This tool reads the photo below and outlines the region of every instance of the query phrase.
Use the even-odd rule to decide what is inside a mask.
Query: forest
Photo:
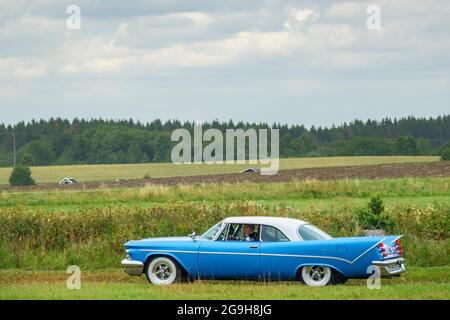
[[[20,122],[14,125],[0,124],[0,166],[9,167],[13,165],[14,139],[17,153],[17,162],[29,165],[100,164],[127,163],[169,162],[172,148],[177,142],[171,142],[171,132],[181,127],[193,132],[194,122],[183,122],[176,120],[162,121],[158,119],[145,123],[132,120],[75,119],[71,120],[56,118],[46,120]],[[221,122],[216,120],[202,124],[204,130],[214,128],[221,130],[242,128],[243,129],[279,128],[280,132],[280,158],[297,157],[403,155],[438,155],[444,146],[450,145],[450,114],[433,118],[406,117],[398,119],[386,118],[380,121],[372,120],[363,121],[359,120],[328,127],[306,127],[302,125],[291,125],[276,123]]]

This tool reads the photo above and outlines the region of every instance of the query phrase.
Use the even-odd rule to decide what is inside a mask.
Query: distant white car
[[[64,178],[60,181],[59,182],[60,185],[70,185],[79,183],[79,181],[72,177],[66,177]]]

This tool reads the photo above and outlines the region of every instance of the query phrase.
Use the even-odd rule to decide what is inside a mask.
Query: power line
[[[15,133],[12,133],[13,139],[13,149],[14,157],[13,155],[14,161],[14,169],[16,166],[16,138]]]

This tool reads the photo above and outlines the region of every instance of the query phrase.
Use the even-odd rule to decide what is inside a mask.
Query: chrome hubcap
[[[172,274],[172,270],[170,266],[168,264],[164,263],[160,263],[156,265],[155,266],[153,272],[159,280],[167,280]]]
[[[308,271],[308,275],[312,281],[319,281],[323,280],[326,274],[326,272],[324,268],[320,266],[312,266],[314,267],[310,267]]]

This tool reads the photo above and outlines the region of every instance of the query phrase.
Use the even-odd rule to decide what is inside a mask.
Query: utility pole
[[[16,138],[15,133],[12,133],[13,139],[13,151],[14,165],[14,169],[16,166]]]

